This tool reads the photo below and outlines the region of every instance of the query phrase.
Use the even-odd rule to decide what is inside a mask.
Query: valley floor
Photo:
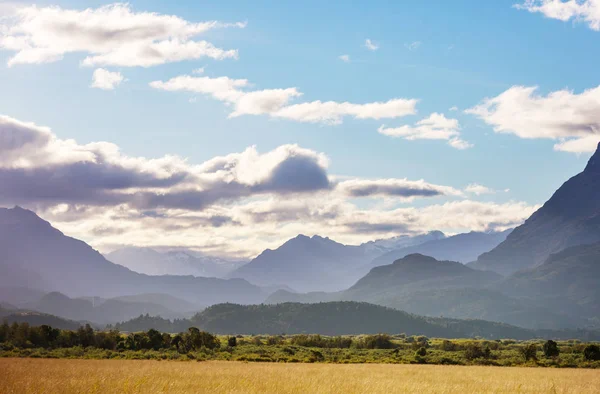
[[[600,389],[600,374],[597,370],[542,368],[505,368],[474,366],[391,365],[373,364],[355,364],[351,365],[327,364],[250,363],[219,361],[195,362],[119,360],[13,359],[0,359],[0,392],[4,394],[41,393],[58,393],[62,394],[81,393],[318,393],[526,393],[570,393],[577,394],[598,393]]]

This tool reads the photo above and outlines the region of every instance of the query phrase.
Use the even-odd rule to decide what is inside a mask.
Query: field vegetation
[[[186,363],[167,361],[96,360],[0,359],[0,392],[4,394],[17,394],[44,393],[48,394],[95,393],[109,394],[124,393],[128,394],[155,393],[280,393],[284,394],[293,393],[431,393],[460,394],[464,393],[525,394],[542,393],[555,394],[588,394],[597,393],[600,386],[600,375],[596,370],[544,368],[498,368],[482,366],[457,367],[453,366],[359,364],[346,365],[330,364],[248,363],[215,361]]]
[[[332,337],[317,335],[217,336],[193,327],[179,334],[162,333],[153,329],[144,332],[124,333],[117,331],[94,331],[89,325],[75,331],[55,329],[49,326],[31,327],[27,323],[19,324],[0,324],[0,357],[11,358],[127,359],[150,360],[187,360],[206,361],[210,360],[293,363],[341,363],[345,364],[364,363],[464,365],[560,367],[567,368],[600,368],[600,347],[594,343],[585,343],[578,340],[561,341],[543,340],[518,341],[509,339],[498,340],[468,339],[443,339],[401,334],[391,336],[386,334],[343,336]]]

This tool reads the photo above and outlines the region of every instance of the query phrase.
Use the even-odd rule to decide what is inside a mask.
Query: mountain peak
[[[588,163],[584,171],[584,172],[588,173],[589,172],[600,172],[600,142],[597,149],[593,155],[588,162]]]

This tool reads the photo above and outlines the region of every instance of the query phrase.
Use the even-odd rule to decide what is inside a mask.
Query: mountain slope
[[[589,161],[583,172],[573,177],[563,184],[545,204],[520,226],[509,235],[505,241],[489,252],[482,255],[471,265],[475,268],[495,271],[504,275],[509,275],[517,271],[542,264],[549,256],[571,246],[600,242],[600,144],[598,149]]]
[[[598,281],[600,277],[600,243],[588,245],[580,245],[568,248],[549,257],[544,264],[528,270],[519,271],[508,278],[499,285],[503,292],[536,299],[540,304],[559,311],[582,314],[596,319],[600,324],[600,290],[598,286]]]
[[[45,284],[44,289],[62,292],[70,296],[89,296],[112,297],[131,294],[152,293],[166,293],[195,303],[207,305],[227,301],[245,303],[260,302],[265,298],[261,289],[243,280],[238,279],[228,280],[187,276],[150,276],[136,273],[124,267],[111,263],[99,253],[83,242],[66,236],[32,212],[17,207],[12,209],[0,208],[0,262],[5,266],[34,273],[42,278]],[[9,269],[6,273],[10,279],[11,272]]]
[[[504,241],[512,229],[501,232],[492,232],[488,233],[478,232],[471,232],[434,240],[417,245],[406,247],[391,251],[374,259],[370,265],[372,267],[390,264],[396,260],[415,253],[433,257],[439,260],[444,260],[457,261],[462,263],[466,263],[474,261],[482,254],[491,250]]]

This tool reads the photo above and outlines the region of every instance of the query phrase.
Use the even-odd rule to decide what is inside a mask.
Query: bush
[[[421,357],[425,357],[427,353],[427,351],[425,347],[420,347],[415,353],[415,357],[419,356]]]
[[[597,345],[589,345],[585,347],[584,352],[584,356],[586,360],[591,361],[600,361],[600,347]]]
[[[362,341],[362,347],[369,349],[392,349],[394,346],[389,335],[385,334],[379,334],[375,335],[366,336]]]
[[[234,336],[228,338],[228,346],[231,347],[236,347],[237,345],[237,338]]]
[[[519,348],[520,353],[526,361],[533,360],[537,360],[537,345],[533,343],[529,344],[526,344]]]
[[[446,351],[453,351],[457,350],[457,345],[453,342],[448,340],[444,340],[440,346],[441,350]]]
[[[554,358],[559,356],[560,352],[558,346],[556,342],[552,340],[548,340],[543,346],[543,351],[546,358]]]
[[[491,351],[489,347],[484,348],[478,343],[469,343],[465,348],[465,358],[470,361],[477,359],[488,359],[492,357]]]

